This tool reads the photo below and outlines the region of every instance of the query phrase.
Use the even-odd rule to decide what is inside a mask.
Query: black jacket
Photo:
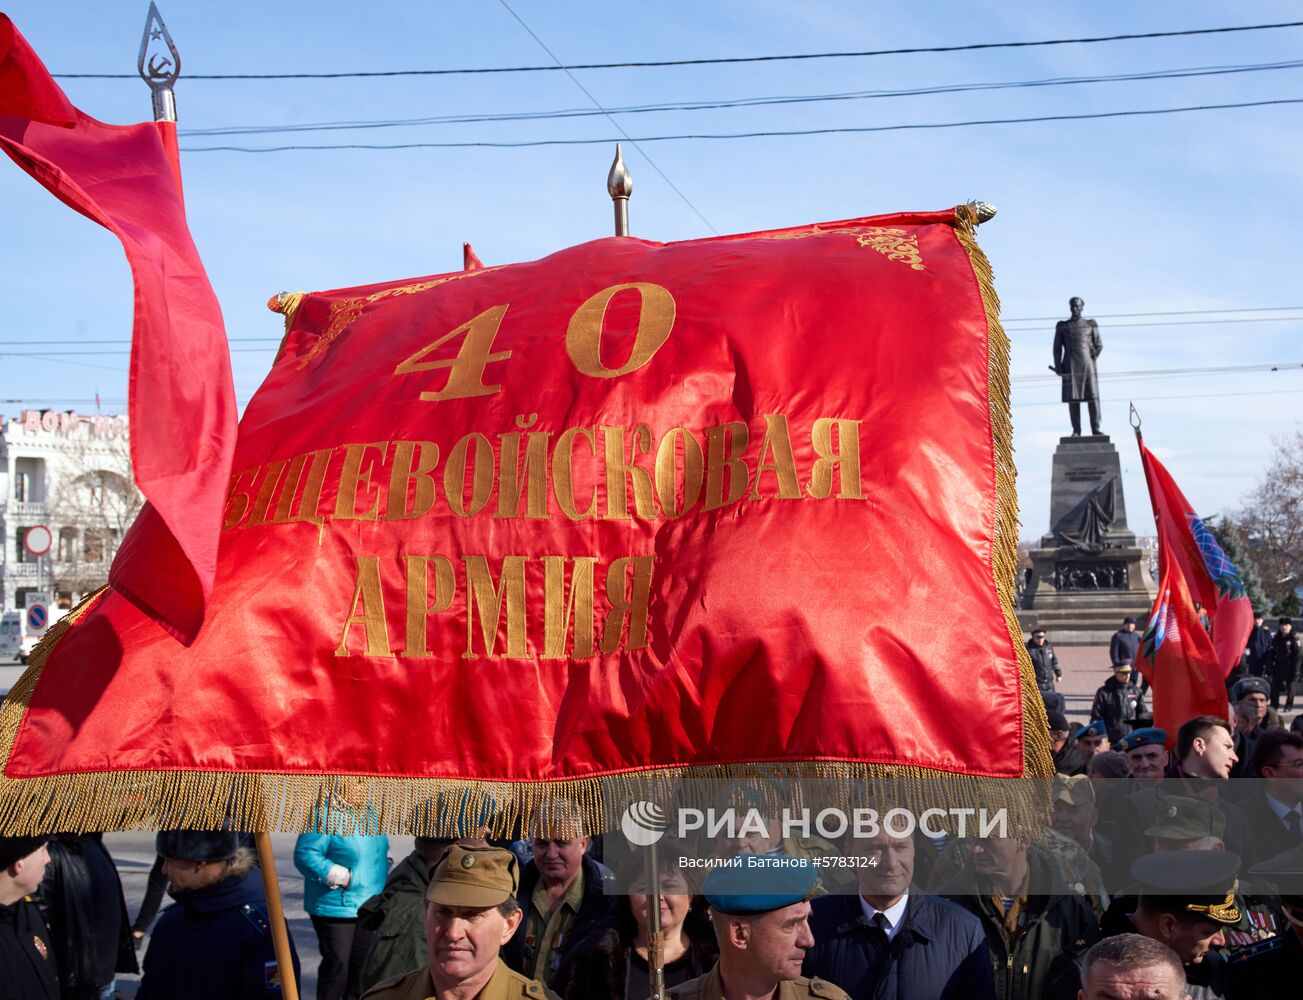
[[[1279,630],[1273,638],[1268,656],[1267,674],[1276,680],[1292,680],[1297,679],[1303,659],[1303,649],[1300,645],[1299,634],[1292,630],[1288,635]]]
[[[60,985],[65,994],[93,996],[96,989],[110,983],[117,973],[136,973],[138,969],[122,888],[115,866],[99,834],[58,834],[48,840],[49,860],[39,898],[50,931],[59,970]]]
[[[813,900],[810,922],[815,944],[806,954],[801,974],[823,978],[842,988],[854,1000],[995,1000],[990,954],[981,922],[961,907],[939,897],[911,890],[900,929],[884,950],[874,946],[858,895],[829,895]]]
[[[628,945],[612,923],[603,922],[595,926],[590,933],[576,941],[571,958],[560,971],[552,988],[562,1000],[644,1000],[641,996],[626,997],[630,961],[635,963],[644,977],[648,975],[645,962]],[[665,985],[668,989],[705,975],[714,965],[718,954],[706,942],[693,942],[682,957],[664,967]]]
[[[0,908],[0,1000],[60,1000],[56,966],[50,936],[38,908],[30,896]]]
[[[1103,720],[1110,742],[1115,743],[1129,733],[1137,716],[1146,715],[1146,707],[1143,695],[1134,683],[1121,684],[1116,677],[1110,677],[1096,692],[1091,711],[1091,718]]]
[[[155,926],[143,964],[143,974],[136,1000],[274,1000],[282,995],[260,872],[256,869],[243,876],[233,876],[201,889],[173,892],[176,903],[165,910]],[[294,961],[296,979],[298,975],[297,955]]]
[[[1033,844],[1028,848],[1029,884],[1046,893],[1028,896],[1023,924],[1012,938],[996,914],[990,896],[982,892],[969,860],[964,869],[937,891],[975,915],[985,928],[997,996],[1005,1000],[1075,1000],[1081,981],[1076,959],[1099,938],[1098,922],[1087,903],[1067,885],[1054,858]]]
[[[1246,644],[1245,655],[1245,665],[1250,676],[1263,676],[1266,670],[1272,637],[1272,633],[1264,626],[1254,626]]]
[[[1055,680],[1062,677],[1062,672],[1052,645],[1048,640],[1039,647],[1029,640],[1027,648],[1034,670],[1038,687],[1043,692],[1055,692]]]
[[[1142,636],[1141,631],[1135,630],[1128,632],[1121,628],[1112,635],[1110,642],[1110,661],[1113,666],[1124,661],[1134,664],[1136,660]]]
[[[571,977],[569,966],[577,957],[577,944],[591,934],[598,926],[609,925],[611,919],[610,900],[603,890],[603,876],[596,863],[586,854],[581,861],[584,883],[583,894],[575,920],[557,947],[558,953],[550,965],[544,985],[554,989],[553,984]],[[533,973],[526,969],[526,931],[532,906],[532,896],[541,876],[536,865],[532,860],[524,868],[517,897],[522,913],[522,918],[514,936],[501,950],[501,958],[509,968],[528,977]]]
[[[1267,801],[1266,792],[1271,783],[1264,781],[1255,783],[1260,786],[1237,804],[1244,815],[1249,833],[1249,849],[1244,857],[1244,869],[1275,857],[1283,852],[1303,845],[1303,841],[1293,837]]]

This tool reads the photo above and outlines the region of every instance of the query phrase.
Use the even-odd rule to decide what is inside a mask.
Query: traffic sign
[[[37,525],[28,529],[25,533],[23,539],[24,546],[29,553],[38,557],[44,555],[50,551],[53,539],[50,529],[43,525]]]
[[[53,604],[53,595],[48,592],[40,591],[29,591],[24,598],[26,627],[28,632],[38,636],[43,634],[50,621],[50,608]]]
[[[26,609],[27,625],[29,633],[36,633],[43,632],[48,624],[48,608],[42,604],[33,604]]]

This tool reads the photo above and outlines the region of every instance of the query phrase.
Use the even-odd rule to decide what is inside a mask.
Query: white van
[[[10,659],[17,658],[20,663],[25,664],[42,635],[28,632],[26,625],[26,614],[23,610],[5,611],[0,618],[0,659]],[[63,617],[67,612],[63,610],[55,610],[52,614],[51,624]]]

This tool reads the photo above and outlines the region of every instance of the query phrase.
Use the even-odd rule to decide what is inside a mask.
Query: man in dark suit
[[[1255,770],[1261,779],[1260,786],[1240,803],[1250,831],[1249,855],[1251,864],[1265,861],[1287,850],[1303,845],[1303,734],[1281,730],[1274,730],[1263,734],[1254,744],[1253,759]]]
[[[915,842],[909,837],[897,838],[884,831],[871,839],[849,839],[844,846],[844,857],[870,862],[858,868],[859,895],[826,895],[813,900],[810,922],[815,944],[805,955],[803,973],[828,979],[843,987],[853,1000],[995,1000],[990,957],[982,922],[959,906],[911,887],[915,869]]]

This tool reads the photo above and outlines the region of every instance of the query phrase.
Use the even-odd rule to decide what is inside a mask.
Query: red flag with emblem
[[[1159,543],[1159,575],[1176,574],[1183,580],[1192,602],[1198,602],[1208,617],[1216,672],[1223,678],[1238,665],[1253,626],[1253,610],[1240,573],[1224,552],[1204,521],[1200,519],[1168,471],[1146,446],[1138,431],[1137,439],[1155,519]]]

